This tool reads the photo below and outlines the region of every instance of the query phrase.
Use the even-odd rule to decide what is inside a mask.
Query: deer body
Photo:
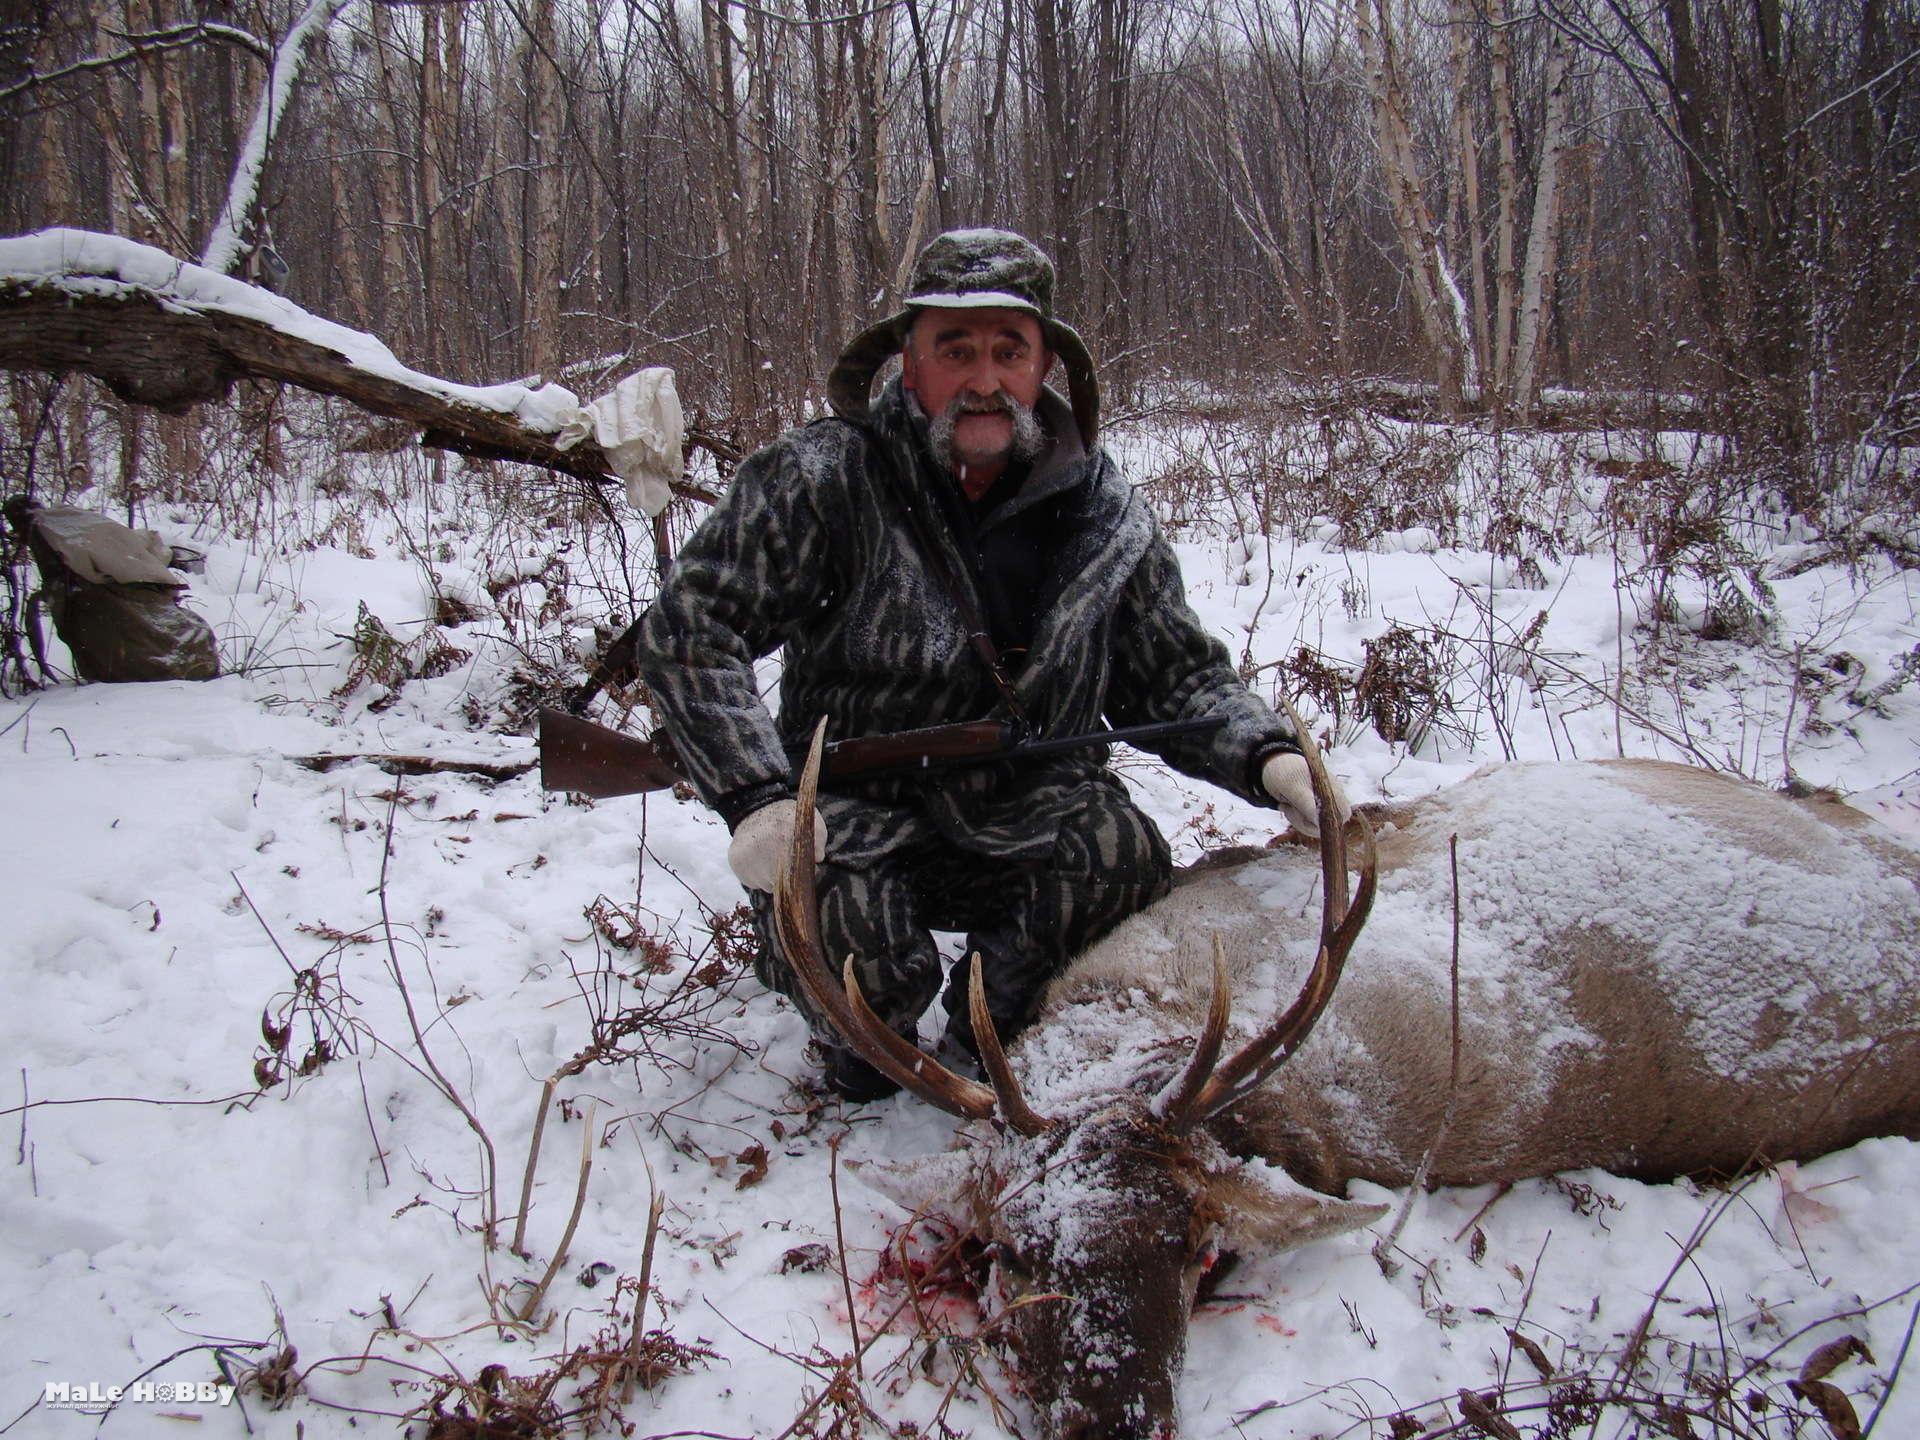
[[[1307,1186],[1336,1192],[1353,1177],[1403,1187],[1438,1140],[1430,1178],[1445,1185],[1505,1181],[1591,1165],[1650,1180],[1823,1154],[1874,1134],[1920,1135],[1920,859],[1837,801],[1797,802],[1720,774],[1653,761],[1503,766],[1389,814],[1379,837],[1379,888],[1361,945],[1311,1038],[1271,1080],[1211,1126],[1234,1151],[1272,1157]],[[1173,1037],[1198,1034],[1207,1004],[1210,936],[1223,939],[1239,1024],[1257,1025],[1295,991],[1313,953],[1319,873],[1306,851],[1293,845],[1202,872],[1080,958],[1050,989],[1040,1019],[1014,1053],[1035,1108],[1063,1108],[1093,1073],[1113,1081]],[[1452,871],[1448,838],[1459,836],[1461,1077],[1444,1137],[1451,1064]]]
[[[1874,1134],[1920,1135],[1920,857],[1838,802],[1797,802],[1722,775],[1647,761],[1498,767],[1385,816],[1378,842],[1364,819],[1355,892],[1317,753],[1306,747],[1322,805],[1320,855],[1292,845],[1201,870],[1079,958],[1050,988],[1036,1021],[1004,1056],[978,993],[973,1018],[990,1087],[954,1076],[880,1025],[852,985],[836,986],[809,935],[811,846],[795,847],[781,935],[813,997],[876,1064],[928,1101],[976,1120],[952,1155],[908,1166],[879,1186],[912,1203],[941,1196],[994,1245],[995,1290],[1044,1433],[1059,1440],[1173,1437],[1187,1312],[1200,1275],[1220,1249],[1284,1249],[1371,1222],[1383,1209],[1338,1198],[1350,1179],[1406,1186],[1431,1148],[1433,1182],[1479,1184],[1596,1165],[1649,1180],[1823,1153]],[[1452,1001],[1457,895],[1459,1000]]]

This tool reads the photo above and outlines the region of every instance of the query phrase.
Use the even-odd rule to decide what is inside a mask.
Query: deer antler
[[[819,927],[814,848],[814,813],[827,724],[824,719],[817,725],[797,791],[793,837],[776,879],[774,898],[775,930],[781,949],[807,997],[856,1053],[894,1081],[944,1112],[972,1119],[992,1118],[997,1108],[1004,1121],[1022,1135],[1037,1135],[1050,1124],[1029,1107],[1007,1064],[990,1017],[986,1016],[980,964],[973,966],[972,995],[975,1034],[992,1087],[958,1076],[886,1025],[867,1004],[855,978],[852,956],[844,963],[844,988],[828,972]]]
[[[977,951],[973,957],[969,978],[969,1012],[973,1032],[983,1068],[993,1088],[1002,1116],[1017,1133],[1031,1137],[1048,1129],[1052,1122],[1031,1109],[1008,1063],[987,1005],[984,986],[982,957]]]
[[[1284,696],[1280,701],[1299,741],[1313,783],[1319,826],[1323,898],[1319,952],[1296,1000],[1268,1029],[1256,1036],[1216,1070],[1211,1065],[1220,1045],[1217,1033],[1226,987],[1224,960],[1216,937],[1214,996],[1208,1026],[1166,1109],[1168,1125],[1176,1131],[1185,1131],[1245,1098],[1276,1070],[1304,1043],[1334,993],[1350,950],[1366,920],[1375,892],[1377,861],[1372,828],[1363,815],[1352,816],[1361,840],[1360,881],[1349,905],[1346,840],[1323,760],[1307,729]]]
[[[1232,1001],[1223,942],[1216,931],[1212,938],[1212,984],[1210,1005],[1206,1025],[1196,1042],[1195,1049],[1180,1077],[1163,1091],[1155,1107],[1160,1113],[1173,1119],[1175,1130],[1186,1128],[1182,1120],[1197,1100],[1216,1065],[1230,1018]]]

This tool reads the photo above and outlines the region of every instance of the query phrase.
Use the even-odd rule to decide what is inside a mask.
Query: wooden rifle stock
[[[1223,717],[1123,728],[1058,739],[1020,740],[1017,728],[1007,722],[988,720],[960,722],[880,736],[851,738],[826,745],[822,771],[828,780],[937,769],[954,765],[1042,756],[1121,741],[1139,744],[1217,729],[1226,723]],[[538,715],[538,746],[543,789],[579,793],[598,799],[668,788],[688,778],[664,731],[642,740],[548,707]]]

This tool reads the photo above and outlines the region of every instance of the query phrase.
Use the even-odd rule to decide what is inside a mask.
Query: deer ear
[[[1208,1196],[1224,1210],[1222,1247],[1230,1250],[1275,1252],[1290,1249],[1366,1227],[1387,1213],[1390,1206],[1349,1201],[1315,1191],[1300,1185],[1279,1168],[1249,1162],[1211,1177]]]
[[[881,1159],[844,1162],[847,1169],[867,1187],[888,1198],[912,1214],[940,1215],[970,1224],[973,1216],[963,1212],[967,1198],[975,1189],[972,1158],[964,1151],[948,1150],[902,1160]]]

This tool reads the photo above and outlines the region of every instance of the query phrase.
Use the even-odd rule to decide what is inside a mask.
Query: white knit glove
[[[1279,804],[1293,828],[1308,836],[1319,835],[1317,807],[1307,762],[1300,754],[1282,753],[1270,757],[1262,767],[1261,779],[1264,790]],[[1338,782],[1329,774],[1332,797],[1340,821],[1343,827],[1351,815],[1351,806]]]
[[[783,798],[750,813],[735,831],[727,853],[729,867],[747,890],[772,893],[782,856],[789,850],[797,809],[796,801]],[[814,817],[815,861],[825,859],[828,832],[823,818],[816,810]]]

